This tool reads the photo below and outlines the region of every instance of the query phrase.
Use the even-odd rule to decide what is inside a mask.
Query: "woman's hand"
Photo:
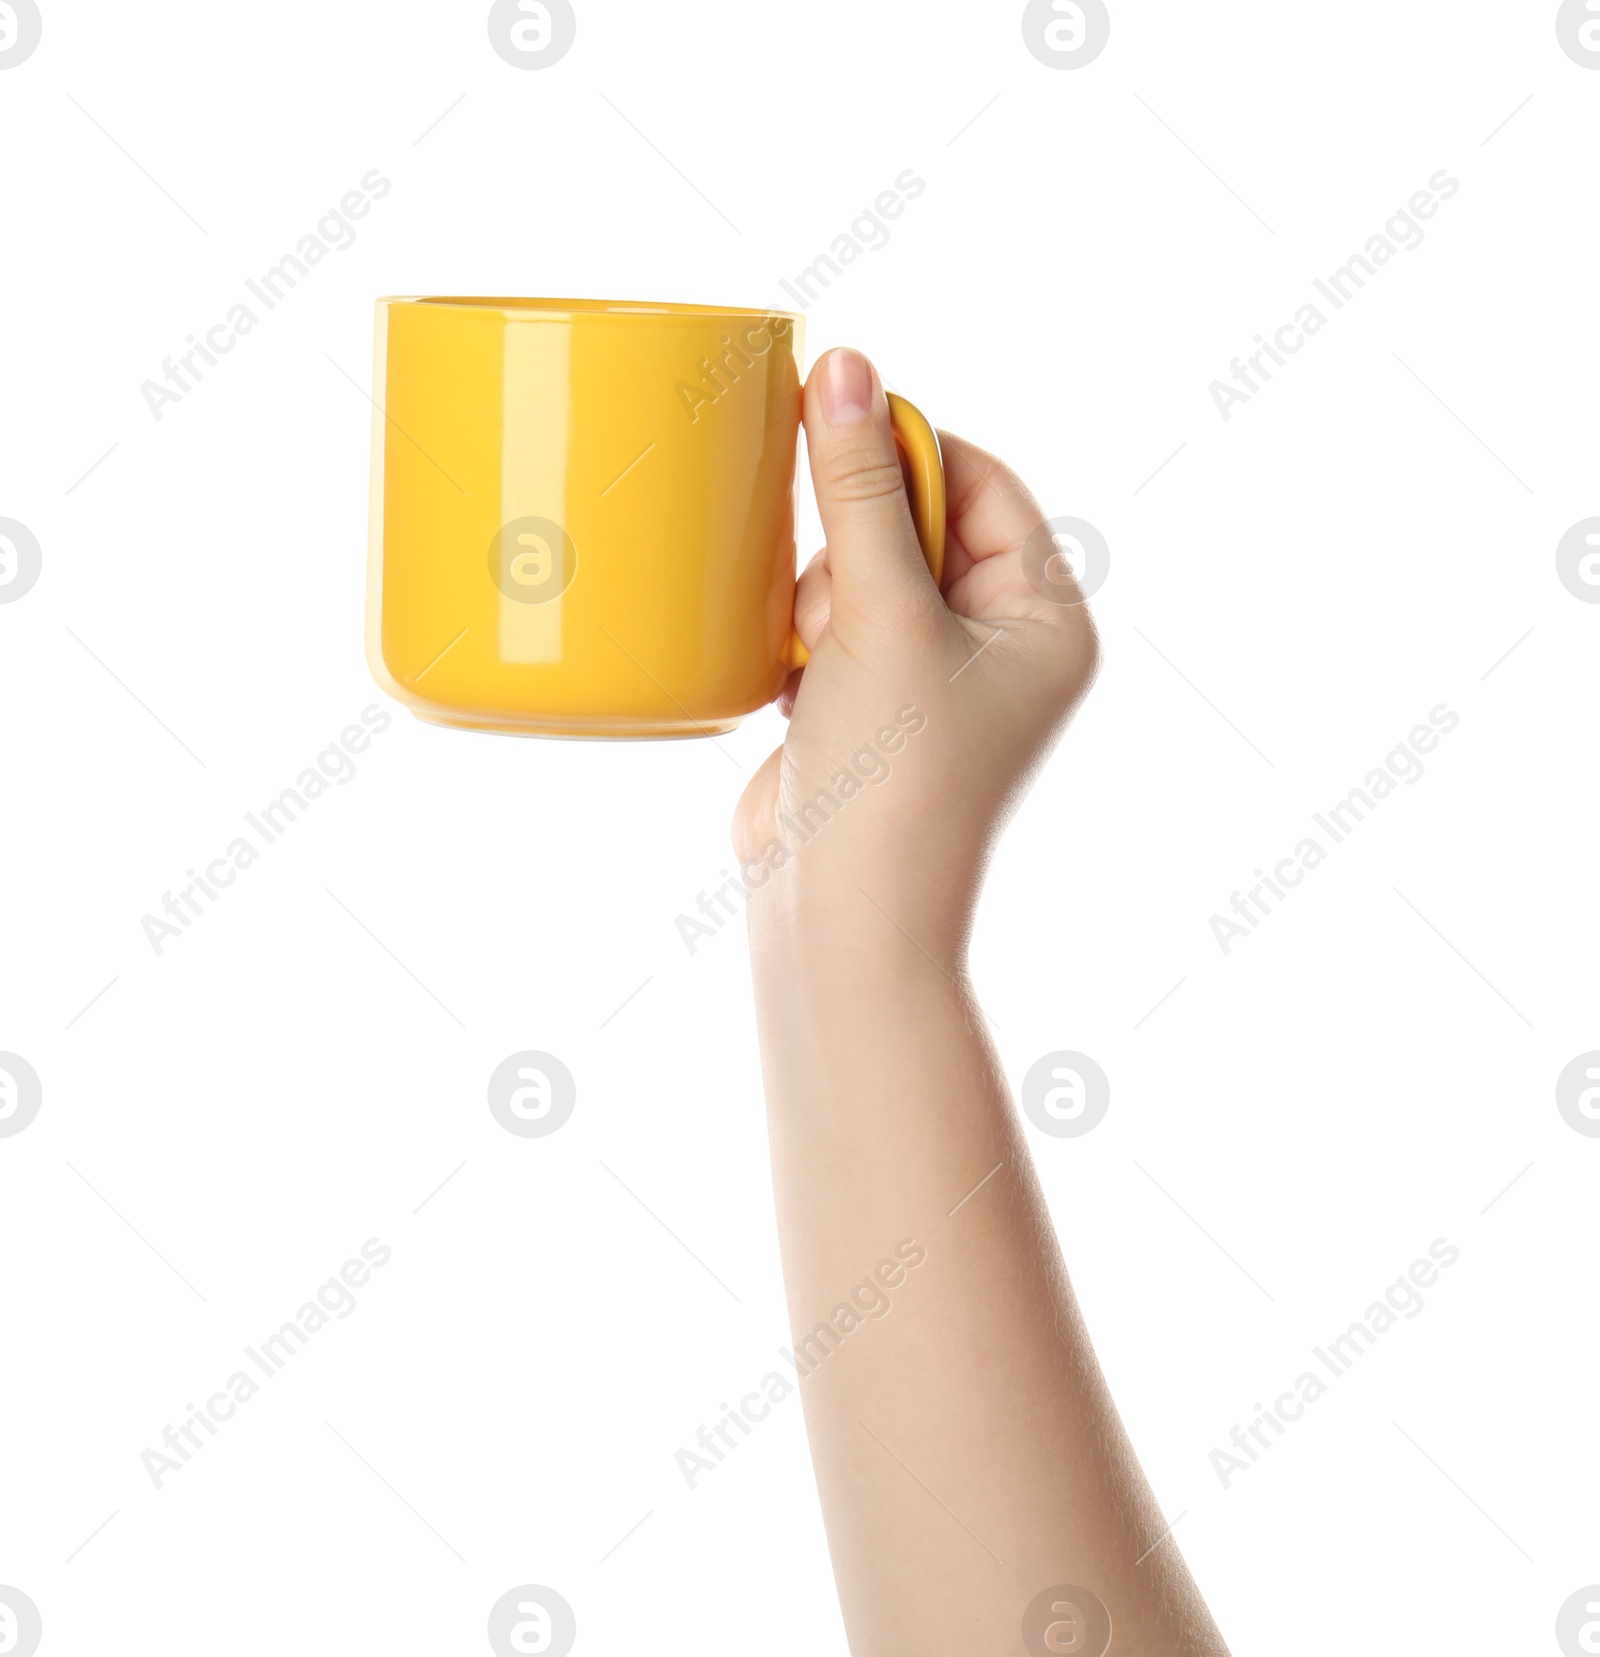
[[[940,433],[950,500],[942,594],[930,577],[912,524],[883,387],[869,361],[853,350],[839,348],[817,362],[804,389],[804,419],[815,489],[827,542],[797,583],[795,619],[812,660],[789,678],[779,702],[792,719],[786,742],[761,767],[739,803],[733,839],[754,898],[751,924],[759,930],[817,916],[833,926],[876,905],[949,963],[959,960],[990,845],[1094,676],[1098,646],[1090,615],[1031,494],[1005,465],[961,439]]]

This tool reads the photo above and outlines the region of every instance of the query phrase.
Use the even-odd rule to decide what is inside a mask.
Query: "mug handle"
[[[946,482],[937,434],[924,415],[910,401],[892,392],[887,393],[892,430],[906,483],[911,516],[928,567],[936,587],[942,579],[946,533]],[[783,658],[789,669],[805,666],[810,654],[793,628]]]

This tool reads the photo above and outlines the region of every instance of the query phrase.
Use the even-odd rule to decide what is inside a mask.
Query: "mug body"
[[[367,632],[369,662],[380,685],[421,719],[467,728],[549,735],[640,737],[715,734],[775,697],[789,669],[794,573],[793,491],[800,406],[801,319],[778,312],[557,299],[389,298],[377,302],[373,481]]]

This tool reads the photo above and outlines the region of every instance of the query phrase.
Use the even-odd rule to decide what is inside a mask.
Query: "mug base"
[[[682,721],[678,722],[616,721],[532,717],[521,720],[501,720],[412,709],[413,716],[422,722],[446,728],[500,735],[585,740],[664,740],[714,737],[735,730],[742,721],[738,718],[713,722]]]

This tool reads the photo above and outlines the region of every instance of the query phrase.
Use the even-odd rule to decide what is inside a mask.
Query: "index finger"
[[[946,588],[983,560],[1021,548],[1041,535],[1049,539],[1045,516],[1031,492],[1009,466],[977,445],[941,429],[938,434],[946,473],[949,535],[944,584]]]

